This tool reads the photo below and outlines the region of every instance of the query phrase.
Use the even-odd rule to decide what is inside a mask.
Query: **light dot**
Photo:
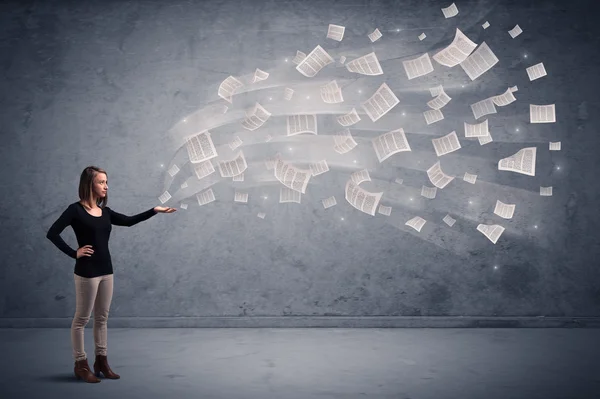
[[[358,93],[362,93],[362,90],[358,90]]]
[[[400,32],[400,29],[398,28],[395,30],[398,32]]]
[[[560,166],[557,166],[557,170],[560,170]]]
[[[539,227],[536,225],[534,225],[534,228],[537,229]]]
[[[407,114],[404,112],[402,112],[402,116],[405,116]]]
[[[469,204],[472,204],[472,201],[469,200]]]
[[[527,58],[529,56],[526,54],[524,54],[524,58]]]
[[[466,86],[463,84],[460,86],[463,88]]]
[[[162,167],[163,167],[163,164],[159,165]]]
[[[184,119],[183,122],[186,122],[186,119]]]
[[[290,146],[289,148],[290,152],[292,149]]]
[[[516,132],[519,132],[519,128],[516,128]]]
[[[305,97],[308,99],[310,99],[310,96]]]
[[[355,160],[352,162],[356,163],[358,161]]]
[[[497,269],[499,267],[495,266],[494,265],[494,269]]]
[[[344,219],[342,216],[341,218],[342,222]]]
[[[272,100],[272,97],[269,97],[269,100]]]
[[[288,59],[286,57],[285,62],[288,62]]]
[[[413,198],[411,196],[410,201],[413,201]]]
[[[269,197],[265,196],[262,198],[266,199]]]

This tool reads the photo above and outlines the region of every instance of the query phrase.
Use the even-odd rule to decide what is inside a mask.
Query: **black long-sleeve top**
[[[80,276],[88,278],[111,274],[113,273],[112,263],[108,245],[109,238],[113,225],[130,227],[155,215],[157,212],[152,208],[142,213],[132,216],[128,216],[115,212],[107,206],[103,207],[102,215],[97,217],[89,214],[80,202],[75,202],[69,206],[53,224],[48,231],[46,237],[54,243],[63,253],[76,260],[74,273]],[[77,259],[77,250],[71,248],[60,236],[61,232],[69,225],[74,229],[79,248],[85,245],[91,245],[94,252],[91,256],[85,255]]]

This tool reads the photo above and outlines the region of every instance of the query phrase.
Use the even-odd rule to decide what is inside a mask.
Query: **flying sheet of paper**
[[[475,119],[478,119],[484,116],[497,113],[493,99],[494,98],[488,98],[470,105]]]
[[[378,209],[378,213],[381,214],[388,216],[390,216],[392,208],[389,206],[385,206],[380,204]]]
[[[452,132],[446,135],[436,139],[432,139],[433,146],[437,156],[439,157],[455,151],[461,148],[461,145],[458,139],[456,132],[452,130]]]
[[[520,150],[516,153],[508,157],[501,159],[498,163],[498,170],[503,171],[510,171],[531,176],[535,176],[536,160],[536,147],[528,147]]]
[[[296,53],[295,57],[293,58],[292,62],[297,65],[301,63],[306,57],[307,55],[304,53],[298,50]]]
[[[324,209],[327,209],[331,207],[336,205],[337,203],[335,196],[332,196],[322,200],[322,202]]]
[[[351,72],[360,74],[370,76],[382,75],[383,73],[381,66],[375,53],[371,51],[371,53],[365,55],[348,62],[346,65],[346,69]]]
[[[498,200],[497,199],[496,204],[493,213],[505,219],[512,219],[516,206],[516,204],[510,204],[504,203]]]
[[[433,59],[440,64],[449,67],[453,67],[465,61],[478,45],[472,41],[461,31],[457,27],[454,38],[450,45],[440,51],[433,56]]]
[[[168,201],[171,197],[170,193],[167,191],[166,191],[158,197],[158,198],[162,205],[163,204]]]
[[[342,41],[344,35],[345,29],[345,27],[339,25],[329,24],[328,28],[327,37],[328,38],[338,41]]]
[[[388,112],[399,103],[399,100],[385,82],[384,82],[372,96],[366,101],[361,104],[362,107],[373,122],[375,122]]]
[[[423,185],[422,184],[421,195],[422,196],[429,199],[435,199],[437,192],[437,187],[430,187]]]
[[[434,71],[434,69],[429,56],[427,52],[421,56],[417,58],[409,60],[403,61],[403,65],[406,73],[409,80],[419,77],[424,76]]]
[[[346,127],[355,124],[361,120],[355,108],[351,108],[353,109],[347,114],[340,116],[336,118],[339,124]]]
[[[449,6],[441,9],[445,18],[450,18],[455,16],[458,15],[459,11],[455,3],[453,3]]]
[[[447,225],[451,227],[455,224],[456,220],[457,219],[452,218],[448,213],[443,219],[443,220]]]
[[[218,165],[221,177],[232,177],[244,172],[247,168],[247,163],[244,156],[243,152],[239,151],[236,156],[233,160],[225,161],[218,161]]]
[[[215,168],[210,160],[208,160],[201,163],[193,165],[195,174],[199,180],[204,178],[205,177],[210,175],[215,172]]]
[[[539,63],[534,65],[527,68],[526,67],[526,71],[528,75],[530,81],[532,81],[536,80],[545,76],[547,76],[547,72],[545,68],[543,63]]]
[[[483,137],[489,135],[488,125],[488,121],[487,119],[482,122],[478,124],[469,124],[464,121],[465,136],[466,138]]]
[[[472,81],[476,79],[492,68],[495,65],[500,61],[485,42],[484,42],[464,61],[459,64]]]
[[[343,154],[347,153],[357,146],[357,143],[352,136],[349,129],[347,128],[342,131],[334,135],[334,143],[335,141],[334,149],[338,154]]]
[[[467,172],[465,172],[463,179],[464,181],[469,183],[471,184],[475,184],[477,177],[478,176],[474,174],[470,174]]]
[[[360,187],[351,180],[348,180],[345,188],[345,198],[348,203],[358,210],[375,217],[375,212],[382,196],[384,192],[372,193],[367,191]]]
[[[173,164],[171,168],[168,169],[168,172],[171,177],[173,177],[180,171],[179,167],[175,164]]]
[[[454,178],[454,177],[448,175],[443,172],[441,168],[440,161],[438,161],[427,170],[427,174],[431,183],[436,187],[442,189],[446,187]]]
[[[301,193],[295,190],[291,189],[287,187],[281,187],[280,190],[280,196],[279,203],[301,203]]]
[[[442,89],[438,96],[428,102],[427,103],[428,106],[433,109],[441,110],[444,106],[448,104],[451,99]]]
[[[394,154],[405,151],[411,151],[409,143],[408,143],[403,129],[399,127],[399,129],[382,134],[371,140],[375,152],[380,163],[382,162]]]
[[[425,224],[426,220],[418,216],[416,216],[406,222],[405,225],[406,225],[413,228],[414,229],[418,232],[420,232],[422,228]]]
[[[372,33],[368,34],[369,39],[373,42],[377,41],[378,39],[382,37],[382,35],[380,31],[376,28]]]
[[[317,135],[317,118],[316,114],[308,115],[305,114],[301,115],[287,115],[287,136],[292,136],[297,135],[303,133],[308,133],[312,134]]]
[[[247,203],[248,201],[248,193],[235,191],[234,196],[234,202]]]
[[[358,186],[359,185],[363,182],[367,181],[371,181],[371,179],[367,169],[363,169],[352,173],[350,176],[351,181]]]
[[[287,101],[291,100],[292,97],[294,93],[294,90],[290,88],[285,88],[284,93],[284,99]]]
[[[425,118],[427,126],[428,125],[429,125],[444,119],[443,112],[442,114],[441,110],[437,110],[433,109],[435,110],[429,110],[424,112],[423,114]]]
[[[555,123],[556,121],[555,104],[543,105],[538,105],[530,104],[530,123]]]
[[[239,88],[243,87],[245,85],[241,81],[236,78],[232,76],[229,76],[221,83],[218,89],[218,95],[222,98],[232,104],[232,96],[237,92]]]
[[[495,224],[479,224],[476,229],[479,231],[494,244],[496,244],[499,238],[502,234],[504,232],[505,228],[499,225]]]
[[[194,163],[198,163],[214,158],[218,156],[217,152],[208,130],[205,130],[191,137],[186,139],[186,146],[190,162]]]
[[[255,105],[249,113],[246,113],[246,117],[242,124],[243,127],[248,130],[253,131],[257,129],[263,125],[267,121],[272,114],[262,107],[259,103],[255,103]]]
[[[256,82],[265,80],[269,77],[269,73],[268,73],[257,68],[255,71],[253,78],[251,82],[252,83],[256,83]]]
[[[212,188],[209,189],[201,193],[197,194],[196,195],[199,205],[202,206],[215,201],[216,199],[213,191]]]
[[[516,97],[514,96],[512,88],[508,88],[505,93],[495,96],[491,97],[492,100],[495,105],[500,106],[505,106],[510,104],[515,101],[516,101]]]
[[[327,163],[325,159],[318,162],[309,164],[309,168],[313,176],[317,176],[326,172],[330,170]]]
[[[514,28],[508,31],[508,32],[513,39],[520,35],[523,31],[518,24],[514,27]]]
[[[302,74],[307,77],[313,77],[322,69],[326,66],[334,62],[333,58],[320,46],[318,45],[297,65],[296,69]]]

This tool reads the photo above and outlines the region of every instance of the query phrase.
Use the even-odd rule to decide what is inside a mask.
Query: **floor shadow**
[[[59,373],[61,374],[45,375],[39,376],[34,379],[41,382],[59,382],[63,383],[68,382],[81,382],[79,381],[78,381],[73,373]]]

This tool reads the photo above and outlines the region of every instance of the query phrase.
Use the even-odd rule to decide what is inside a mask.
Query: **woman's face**
[[[106,195],[108,187],[107,184],[107,178],[106,174],[102,173],[97,173],[94,179],[93,187],[93,191],[96,197],[99,198],[104,198]]]

